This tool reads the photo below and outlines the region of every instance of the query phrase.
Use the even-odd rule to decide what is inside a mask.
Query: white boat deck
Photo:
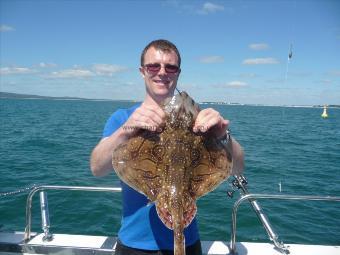
[[[275,195],[271,194],[249,194],[246,187],[247,181],[243,176],[235,176],[235,181],[234,186],[242,189],[243,194],[234,204],[232,216],[232,229],[231,233],[232,239],[231,243],[235,245],[237,255],[278,255],[283,254],[282,252],[287,246],[290,255],[340,255],[340,242],[335,245],[319,245],[316,243],[312,245],[300,244],[287,244],[283,247],[278,238],[277,234],[273,231],[269,222],[256,200],[257,199],[301,200],[326,201],[340,202],[340,197],[328,196]],[[32,254],[41,255],[49,254],[82,255],[113,255],[115,249],[116,241],[116,237],[63,234],[53,234],[52,240],[48,241],[43,241],[44,233],[37,234],[31,233],[31,215],[32,199],[35,193],[40,192],[40,196],[43,231],[48,233],[50,227],[47,197],[42,191],[53,190],[91,191],[120,192],[121,188],[103,187],[88,187],[66,186],[37,186],[32,189],[28,195],[26,209],[26,235],[30,237],[26,243],[24,239],[25,233],[21,232],[14,232],[10,233],[0,232],[0,255]],[[254,210],[267,232],[269,239],[273,241],[268,243],[246,242],[236,242],[236,216],[238,205],[247,200],[250,202]],[[230,243],[225,241],[208,241],[202,240],[202,246],[203,254],[227,255],[232,253]]]
[[[116,241],[115,237],[78,235],[62,234],[54,234],[52,241],[43,241],[43,234],[37,234],[26,244],[24,244],[24,234],[20,232],[13,233],[0,233],[0,255],[29,254],[75,254],[79,255],[90,254],[113,254]],[[340,255],[340,246],[313,245],[295,244],[287,244],[291,255]],[[238,255],[278,255],[282,254],[277,250],[273,244],[269,243],[237,242],[236,245]],[[203,254],[216,255],[224,255],[231,254],[229,243],[220,241],[203,241],[202,244]]]

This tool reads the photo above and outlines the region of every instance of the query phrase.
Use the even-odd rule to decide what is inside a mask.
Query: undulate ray
[[[150,201],[155,202],[158,215],[161,220],[166,226],[174,231],[174,255],[185,255],[184,228],[190,224],[197,212],[196,200],[200,197],[216,188],[220,183],[230,175],[232,167],[232,160],[231,155],[220,141],[211,135],[198,135],[192,132],[194,122],[200,110],[197,104],[190,98],[186,92],[182,92],[164,101],[162,107],[167,115],[164,130],[160,133],[143,130],[134,137],[119,145],[113,152],[112,164],[115,171],[122,180],[134,189],[148,197]]]

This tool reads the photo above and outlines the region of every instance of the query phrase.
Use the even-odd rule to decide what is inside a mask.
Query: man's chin
[[[159,85],[154,88],[154,93],[157,94],[162,95],[166,95],[170,94],[175,90],[171,87],[168,86],[170,85]]]
[[[154,83],[154,88],[157,89],[165,89],[169,90],[169,89],[171,85],[167,83]]]
[[[158,89],[153,91],[154,96],[158,99],[157,101],[163,100],[171,96],[173,96],[174,90],[170,89],[172,90],[166,89]]]
[[[161,86],[155,84],[154,83],[152,87],[147,87],[148,94],[154,98],[155,100],[159,102],[174,94],[175,86],[169,86],[165,85]]]

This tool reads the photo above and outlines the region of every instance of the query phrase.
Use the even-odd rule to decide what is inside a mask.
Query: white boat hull
[[[59,234],[54,234],[52,241],[43,241],[43,234],[36,234],[28,243],[24,244],[24,233],[20,232],[13,233],[0,233],[0,255],[9,255],[22,254],[26,255],[33,254],[75,254],[79,255],[96,254],[114,254],[116,239],[115,237],[81,235]],[[333,255],[340,255],[340,246],[293,244],[285,244],[289,247],[290,255],[318,255],[322,254]],[[239,242],[236,245],[237,255],[278,255],[282,254],[277,250],[273,244],[269,243]],[[202,246],[203,254],[216,255],[224,255],[231,254],[228,242],[218,241],[202,241]]]

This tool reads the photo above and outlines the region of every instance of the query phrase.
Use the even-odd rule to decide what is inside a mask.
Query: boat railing
[[[249,201],[267,233],[269,238],[280,252],[285,254],[289,254],[289,249],[283,243],[279,241],[278,235],[273,230],[268,219],[258,203],[257,199],[293,200],[318,201],[331,201],[340,202],[340,197],[334,196],[310,196],[296,195],[274,194],[250,194],[245,186],[247,184],[246,179],[242,176],[235,176],[236,181],[234,185],[241,189],[241,196],[234,204],[232,212],[231,238],[230,245],[230,250],[231,254],[236,254],[236,237],[237,213],[239,206],[245,201]],[[42,226],[44,233],[45,242],[51,240],[52,236],[49,232],[50,223],[49,222],[47,196],[44,192],[48,190],[60,190],[79,191],[102,192],[121,192],[121,188],[117,187],[102,187],[80,186],[55,186],[47,185],[45,186],[34,186],[28,194],[26,205],[26,224],[24,236],[25,242],[28,242],[31,238],[32,201],[35,194],[40,191],[40,202],[42,217]]]
[[[32,207],[32,203],[33,197],[37,192],[41,191],[40,200],[42,216],[42,222],[44,233],[45,233],[44,238],[47,240],[51,239],[51,236],[49,232],[49,221],[48,212],[47,197],[44,191],[49,190],[64,190],[79,191],[102,192],[121,192],[121,188],[117,187],[102,187],[80,186],[60,186],[45,185],[41,186],[34,186],[28,195],[26,205],[26,224],[24,238],[25,242],[29,241],[31,237],[31,229]]]
[[[289,200],[293,200],[316,201],[327,201],[340,202],[340,197],[334,196],[321,196],[295,195],[273,194],[251,194],[247,193],[249,194],[242,195],[234,204],[232,212],[232,219],[231,234],[230,249],[232,254],[236,254],[236,229],[237,215],[237,211],[241,203],[245,201],[249,201],[253,207],[257,215],[261,221],[268,235],[270,240],[274,243],[275,247],[282,253],[289,254],[289,249],[283,243],[279,241],[278,236],[272,229],[267,217],[257,203],[256,199],[266,199]]]

